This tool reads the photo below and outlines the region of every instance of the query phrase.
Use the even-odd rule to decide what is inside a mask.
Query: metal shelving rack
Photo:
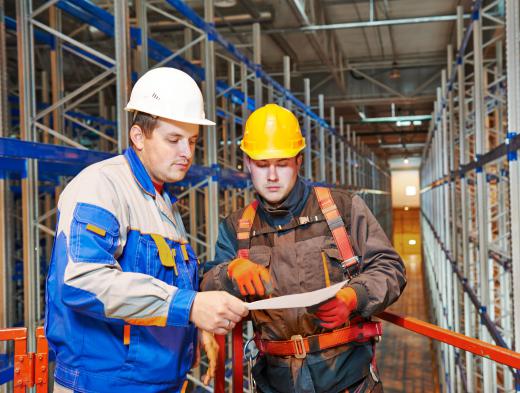
[[[462,9],[458,8],[457,39],[457,52],[454,58],[453,48],[448,47],[448,70],[442,72],[442,84],[438,91],[429,142],[424,152],[421,173],[422,190],[421,197],[425,261],[434,319],[443,327],[518,351],[520,339],[518,285],[514,286],[520,273],[518,175],[517,151],[519,147],[518,122],[520,66],[520,8],[517,0],[500,1],[477,1],[473,3],[472,20],[465,30]],[[519,372],[467,353],[462,353],[444,344],[437,344],[440,373],[444,391],[491,392],[508,392],[520,390]]]
[[[389,234],[391,227],[390,177],[387,169],[361,142],[342,118],[336,119],[334,108],[329,109],[329,121],[325,120],[325,97],[320,96],[318,108],[310,108],[310,80],[305,80],[304,103],[291,92],[289,59],[285,59],[284,84],[279,83],[264,72],[261,65],[260,24],[252,25],[250,41],[254,59],[248,58],[213,27],[213,1],[205,0],[205,16],[200,16],[182,1],[168,0],[158,5],[157,1],[136,0],[132,9],[127,0],[116,0],[103,4],[104,8],[85,0],[38,1],[24,0],[16,1],[17,19],[4,15],[4,0],[0,0],[0,58],[5,59],[6,34],[17,35],[19,86],[8,85],[5,61],[0,61],[0,133],[0,144],[0,204],[0,324],[7,327],[21,322],[33,333],[44,317],[44,283],[54,232],[57,199],[66,182],[87,165],[113,155],[127,147],[128,116],[123,110],[133,81],[149,68],[161,65],[175,66],[189,73],[203,86],[207,117],[217,119],[217,127],[205,129],[194,165],[186,180],[174,187],[190,238],[201,259],[211,259],[219,220],[249,201],[253,196],[237,142],[248,114],[262,103],[276,102],[293,110],[299,118],[309,145],[304,153],[304,175],[313,181],[352,189],[363,196]],[[171,21],[178,27],[177,32],[166,37],[155,31],[150,19]],[[70,66],[87,73],[79,84],[70,79]],[[94,37],[103,36],[103,40],[86,39],[85,29]],[[197,374],[190,378],[198,385]],[[36,344],[29,341],[29,350]]]

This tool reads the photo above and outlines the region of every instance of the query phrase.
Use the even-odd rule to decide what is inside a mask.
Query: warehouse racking
[[[0,52],[5,57],[6,35],[17,36],[18,85],[9,84],[5,68],[0,69],[1,136],[0,141],[0,251],[0,323],[4,326],[24,325],[33,333],[44,318],[44,285],[56,220],[56,204],[60,192],[70,179],[85,166],[122,151],[128,145],[127,134],[129,119],[124,110],[132,82],[147,69],[162,65],[178,67],[189,73],[203,86],[208,118],[217,119],[217,126],[206,128],[193,166],[184,182],[170,187],[176,195],[192,243],[203,260],[211,259],[219,219],[251,200],[252,192],[237,143],[242,132],[242,126],[250,111],[266,102],[276,101],[294,111],[299,117],[308,145],[305,151],[305,176],[312,181],[346,187],[362,194],[389,234],[391,223],[388,169],[363,144],[341,117],[336,121],[334,109],[330,110],[329,122],[325,118],[325,97],[320,95],[318,108],[310,107],[310,82],[305,80],[304,103],[290,91],[290,68],[286,66],[283,85],[264,72],[261,65],[260,26],[254,23],[248,45],[254,54],[251,60],[222,36],[213,25],[213,5],[211,0],[205,0],[205,16],[200,16],[182,1],[169,0],[158,6],[156,1],[134,1],[135,7],[129,9],[127,0],[113,0],[106,9],[85,0],[50,0],[33,9],[31,0],[16,1],[16,20],[0,13]],[[178,25],[178,32],[165,38],[153,29],[161,19]],[[35,346],[34,334],[29,334],[29,350]],[[74,80],[70,74],[80,73]],[[196,372],[192,380],[198,382]],[[86,36],[99,39],[86,40]]]

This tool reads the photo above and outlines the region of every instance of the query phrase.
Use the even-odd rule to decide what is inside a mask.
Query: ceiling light
[[[214,3],[215,8],[216,7],[223,8],[228,8],[237,5],[237,0],[216,0]]]
[[[409,164],[409,159],[408,158],[404,158],[404,164]]]
[[[415,239],[410,239],[408,242],[409,245],[413,245],[412,246],[417,244]]]
[[[405,191],[405,195],[408,196],[415,196],[417,194],[417,190],[415,186],[406,186]]]
[[[409,120],[400,120],[396,122],[396,125],[399,127],[406,127],[411,125],[413,123]]]
[[[413,121],[413,125],[416,126],[422,125],[422,121],[418,120],[414,120],[416,121]]]
[[[409,209],[408,205],[407,207],[406,205],[404,208],[405,211],[408,211]]]
[[[395,61],[392,65],[393,68],[392,69],[390,72],[389,77],[391,79],[399,79],[400,77],[400,72],[398,68],[397,69],[397,64]]]

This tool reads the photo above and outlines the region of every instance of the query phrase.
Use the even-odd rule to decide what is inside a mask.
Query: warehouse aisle
[[[384,334],[382,342],[378,346],[378,364],[383,382],[385,392],[396,393],[404,393],[435,392],[439,391],[437,382],[434,378],[437,374],[433,360],[434,355],[430,340],[384,321]],[[398,314],[409,316],[428,321],[428,313],[424,288],[424,273],[420,250],[419,209],[412,209],[406,210],[394,208],[394,245],[404,260],[407,271],[408,284],[402,297],[388,310]]]

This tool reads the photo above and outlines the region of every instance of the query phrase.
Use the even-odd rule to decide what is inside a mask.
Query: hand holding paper
[[[304,307],[309,307],[323,302],[336,296],[337,292],[347,284],[348,280],[344,281],[328,287],[314,291],[305,293],[288,295],[257,301],[250,303],[246,303],[246,307],[250,310],[275,309],[295,308]]]

